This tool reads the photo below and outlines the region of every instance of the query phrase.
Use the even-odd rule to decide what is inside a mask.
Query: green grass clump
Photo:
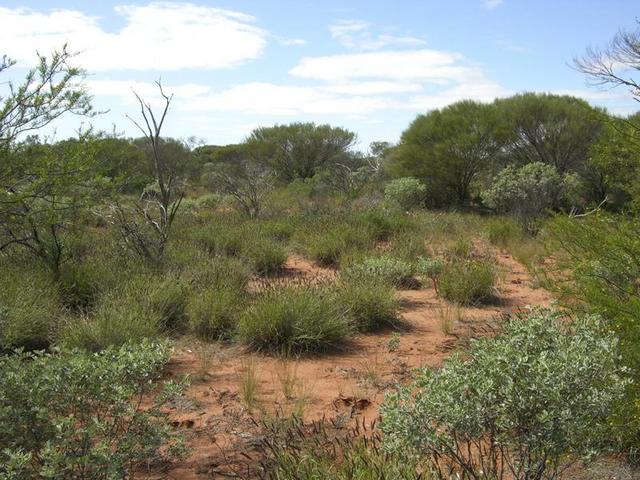
[[[404,260],[387,255],[373,257],[366,257],[359,261],[353,263],[343,270],[343,277],[353,282],[368,280],[374,280],[386,283],[398,287],[410,287],[414,286],[415,282],[412,265]]]
[[[146,274],[134,277],[119,288],[107,292],[98,299],[91,314],[67,322],[60,334],[60,342],[66,346],[77,347],[93,351],[100,351],[110,346],[119,346],[130,341],[139,342],[145,339],[152,339],[164,334],[171,334],[186,330],[186,288],[180,280],[173,277],[164,278]]]
[[[447,249],[447,253],[449,256],[463,258],[469,258],[473,256],[474,251],[474,247],[473,243],[470,239],[466,238],[459,238]]]
[[[238,338],[255,350],[276,353],[304,353],[326,351],[335,347],[351,334],[353,327],[345,316],[340,312],[332,298],[326,291],[312,288],[294,287],[283,287],[270,290],[265,293],[241,315],[238,326]]]
[[[243,292],[251,276],[251,269],[245,260],[232,257],[215,257],[193,266],[191,271],[185,274],[190,283],[199,286],[223,288],[231,288]]]
[[[242,253],[247,235],[243,229],[226,225],[218,225],[205,229],[197,234],[197,239],[206,249],[210,254],[217,255],[237,256]]]
[[[395,289],[387,283],[371,279],[364,279],[363,281],[341,282],[336,289],[336,302],[340,309],[346,313],[357,330],[363,332],[375,331],[381,328],[394,326],[398,320],[398,311],[399,305],[395,295]]]
[[[43,349],[49,346],[55,325],[62,313],[57,289],[48,272],[31,265],[29,270],[22,271],[12,268],[8,268],[4,271],[0,279],[0,351],[21,348],[29,350]]]
[[[450,301],[465,305],[487,302],[491,301],[495,295],[495,287],[497,280],[497,272],[495,267],[490,261],[484,260],[465,260],[451,263],[446,266],[439,279],[439,294],[444,298]]]
[[[305,240],[306,250],[312,259],[322,266],[338,266],[342,258],[347,252],[365,249],[371,244],[371,240],[366,231],[347,225],[342,225],[333,228],[325,232],[319,232],[314,235],[308,235]]]
[[[253,243],[249,248],[247,254],[252,264],[254,272],[262,276],[266,276],[275,274],[281,271],[287,259],[287,251],[285,247],[278,242],[268,239],[261,239]]]
[[[522,228],[513,220],[506,218],[495,218],[487,223],[484,228],[484,232],[487,239],[491,244],[501,247],[505,247],[510,244],[513,240],[516,240],[522,237]]]
[[[236,327],[239,312],[245,300],[244,294],[236,289],[227,287],[219,288],[214,286],[195,292],[190,298],[186,309],[189,321],[190,330],[199,338],[206,341],[231,338]]]

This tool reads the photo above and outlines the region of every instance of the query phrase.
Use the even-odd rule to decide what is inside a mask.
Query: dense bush
[[[370,244],[370,239],[366,231],[359,230],[348,225],[341,226],[332,228],[324,233],[318,232],[314,234],[306,236],[304,241],[307,251],[313,260],[322,266],[337,266],[340,262],[342,256],[351,250],[363,248]]]
[[[360,261],[355,262],[347,266],[342,273],[343,277],[348,279],[353,282],[372,280],[376,280],[399,287],[409,287],[414,286],[413,269],[411,264],[401,259],[386,255],[374,257],[366,257]]]
[[[405,210],[411,210],[419,207],[423,205],[425,200],[426,188],[418,179],[410,177],[406,177],[393,180],[386,185],[384,192],[386,200],[390,202],[395,203]]]
[[[374,331],[382,327],[392,326],[398,322],[398,302],[395,297],[395,290],[388,283],[373,279],[361,279],[363,280],[342,282],[336,287],[337,304],[341,311],[345,312],[357,330],[365,332]]]
[[[495,267],[491,262],[484,260],[460,260],[447,264],[439,278],[438,285],[439,294],[444,298],[450,301],[466,305],[477,303],[486,302],[492,299],[495,295],[495,287],[497,279],[497,273]]]
[[[415,270],[417,274],[430,279],[433,283],[436,294],[439,291],[438,286],[439,279],[444,270],[445,264],[442,258],[438,257],[430,257],[426,258],[420,257],[416,263]]]
[[[574,200],[577,187],[578,179],[575,175],[569,174],[561,175],[554,166],[539,162],[533,162],[518,168],[510,164],[493,179],[492,186],[481,194],[484,204],[498,212],[513,214],[524,227],[530,231],[536,231],[535,221],[543,216],[547,210],[568,205]]]
[[[527,316],[509,319],[499,337],[475,341],[467,355],[458,355],[448,359],[440,371],[423,368],[415,383],[388,396],[382,408],[384,441],[388,450],[406,453],[412,450],[430,458],[442,478],[476,479],[481,478],[556,479],[567,465],[578,456],[589,456],[599,451],[608,435],[610,414],[622,395],[626,384],[619,362],[616,340],[595,317],[569,321],[547,311],[538,311]]]
[[[177,440],[166,421],[161,408],[182,389],[177,384],[167,384],[165,392],[156,397],[156,404],[143,411],[139,401],[142,395],[150,394],[155,388],[163,367],[169,359],[170,349],[165,343],[143,343],[108,349],[99,354],[76,351],[66,351],[53,354],[32,354],[18,353],[0,358],[0,478],[15,479],[46,479],[78,478],[101,480],[130,477],[138,464],[160,458],[167,453],[176,452]]]
[[[625,449],[637,462],[640,458],[640,348],[640,322],[640,291],[638,281],[640,274],[640,221],[601,214],[595,216],[580,218],[557,217],[550,227],[551,246],[563,252],[558,257],[558,269],[571,280],[550,283],[565,306],[579,312],[584,311],[600,315],[617,335],[622,353],[622,363],[629,368],[635,381],[629,388],[624,406],[617,415],[617,421],[621,428],[619,432]]]
[[[328,291],[314,288],[294,287],[273,288],[265,293],[241,315],[238,328],[239,339],[256,350],[287,354],[314,352],[328,350],[337,346],[352,332],[353,327],[344,314],[338,308]]]

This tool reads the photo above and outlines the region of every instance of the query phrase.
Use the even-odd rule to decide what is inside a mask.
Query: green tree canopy
[[[429,203],[436,206],[467,203],[471,197],[471,186],[481,173],[490,167],[499,147],[493,135],[496,121],[494,111],[494,107],[469,100],[456,103],[441,110],[435,110],[427,114],[418,116],[402,135],[400,143],[393,153],[389,163],[389,171],[396,177],[416,177],[426,185]]]
[[[248,145],[255,150],[257,157],[267,164],[281,180],[288,183],[296,179],[308,179],[325,169],[351,163],[351,149],[354,145],[356,140],[356,134],[345,129],[328,125],[317,125],[313,123],[293,123],[288,125],[278,125],[271,127],[262,127],[253,131],[247,140]]]
[[[525,93],[498,100],[494,103],[500,123],[497,135],[503,145],[501,155],[504,165],[516,163],[521,165],[534,162],[541,162],[554,166],[560,174],[570,171],[583,171],[591,146],[599,137],[606,115],[603,110],[592,107],[586,101],[573,97],[548,94]]]

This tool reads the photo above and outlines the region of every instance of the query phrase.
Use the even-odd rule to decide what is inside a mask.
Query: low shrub
[[[284,246],[277,242],[272,240],[263,238],[254,242],[248,249],[247,254],[252,264],[254,271],[258,274],[264,276],[272,275],[281,271],[287,259],[287,252]]]
[[[274,422],[267,426],[267,434],[262,446],[266,454],[262,464],[265,480],[281,480],[285,479],[308,480],[354,480],[387,479],[417,480],[425,478],[424,473],[425,466],[419,459],[396,453],[390,454],[383,450],[380,435],[375,433],[366,437],[355,432],[344,433],[320,422],[306,424],[296,417],[287,421]]]
[[[474,246],[472,241],[467,238],[458,238],[454,243],[450,245],[446,252],[448,256],[452,257],[465,258],[472,258],[474,251]]]
[[[395,297],[395,289],[387,283],[378,281],[374,279],[365,279],[362,281],[354,282],[340,282],[336,289],[336,302],[339,307],[351,320],[356,329],[362,332],[369,332],[385,327],[394,326],[398,320],[398,302]]]
[[[214,286],[205,288],[196,292],[190,297],[187,307],[190,329],[200,338],[204,340],[214,340],[231,338],[236,328],[238,315],[245,301],[243,293],[234,288],[219,288]]]
[[[582,456],[587,457],[602,451],[611,426],[609,421],[612,409],[620,399],[627,384],[624,368],[620,366],[615,337],[603,329],[600,321],[593,317],[570,321],[548,311],[537,311],[525,316],[513,318],[503,323],[503,332],[496,337],[474,341],[468,353],[452,356],[439,371],[424,367],[414,383],[388,395],[381,409],[382,419],[381,428],[386,449],[411,457],[412,452],[429,459],[439,478],[508,478],[537,480],[558,478],[569,464]]]
[[[245,242],[247,238],[247,234],[243,229],[230,227],[226,225],[218,225],[212,228],[208,228],[198,234],[197,239],[207,250],[211,255],[218,255],[237,256],[241,254],[244,248]]]
[[[329,350],[340,344],[352,332],[353,327],[343,313],[339,311],[332,297],[326,290],[304,287],[283,287],[269,290],[265,293],[241,315],[238,327],[238,338],[255,350],[276,353],[305,353]]]
[[[506,247],[512,240],[522,236],[522,229],[515,221],[505,218],[496,218],[486,223],[484,230],[486,238],[491,244],[502,247]]]
[[[290,219],[285,220],[274,220],[266,221],[261,225],[260,230],[261,234],[267,237],[272,238],[275,240],[284,242],[289,240],[296,231],[296,227]]]
[[[370,239],[366,232],[347,225],[342,225],[325,232],[321,232],[314,235],[309,235],[305,240],[306,250],[312,259],[322,266],[335,266],[339,265],[341,259],[344,254],[350,251],[363,249],[370,245]]]
[[[120,288],[106,293],[99,298],[91,315],[69,320],[60,333],[60,342],[66,346],[82,348],[93,351],[99,351],[113,345],[118,346],[130,342],[137,342],[158,337],[162,333],[173,333],[183,331],[186,326],[186,288],[179,278],[160,278],[149,275],[140,275],[132,279]]]
[[[495,295],[495,287],[497,280],[497,274],[495,266],[487,260],[465,260],[463,261],[455,261],[446,265],[440,277],[438,284],[439,294],[444,298],[450,301],[464,305],[487,302],[493,299]]]
[[[386,255],[374,257],[367,257],[360,261],[355,262],[349,265],[342,273],[343,277],[353,282],[369,280],[376,280],[382,282],[398,287],[412,287],[415,283],[412,265],[406,261]]]
[[[65,351],[53,354],[38,353],[34,354],[18,353],[0,358],[0,478],[14,479],[49,478],[82,478],[100,480],[131,478],[137,465],[179,453],[181,441],[169,426],[161,409],[183,389],[181,385],[169,383],[151,406],[141,407],[139,399],[153,391],[170,354],[170,348],[166,343],[145,343],[106,349],[100,355],[77,351]]]
[[[445,264],[442,258],[438,257],[420,257],[416,263],[415,270],[417,274],[430,279],[433,283],[434,288],[437,294],[438,292],[438,281],[444,270]]]
[[[424,205],[426,194],[426,187],[418,179],[410,177],[394,179],[386,185],[384,191],[385,199],[390,202],[395,203],[405,210],[411,210]]]
[[[234,289],[243,292],[246,288],[248,282],[251,276],[251,269],[245,260],[232,257],[215,257],[204,262],[198,265],[194,265],[186,277],[194,285],[199,286]]]
[[[43,349],[49,346],[57,321],[62,314],[57,287],[47,272],[31,264],[29,271],[22,271],[12,268],[4,269],[0,279],[0,351],[21,348],[29,350]]]

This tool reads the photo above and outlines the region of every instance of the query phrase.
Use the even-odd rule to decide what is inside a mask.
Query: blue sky
[[[208,143],[222,144],[240,141],[256,126],[297,121],[313,121],[343,126],[358,133],[362,150],[372,140],[396,141],[415,115],[466,98],[485,101],[523,91],[543,91],[574,94],[620,114],[629,114],[637,107],[624,90],[604,91],[588,86],[584,77],[569,67],[572,58],[583,53],[587,46],[605,44],[619,28],[635,28],[640,5],[634,0],[507,0],[287,1],[228,0],[224,1],[164,2],[101,1],[21,2],[0,0],[0,52],[19,60],[11,75],[17,79],[34,60],[36,50],[45,53],[67,42],[71,50],[80,52],[75,61],[89,72],[87,82],[97,108],[109,112],[91,120],[96,127],[136,135],[135,128],[125,115],[137,113],[131,88],[153,101],[157,98],[152,82],[161,77],[167,91],[176,94],[164,134],[177,137],[197,136]],[[56,138],[70,136],[80,120],[66,117],[56,124]]]

